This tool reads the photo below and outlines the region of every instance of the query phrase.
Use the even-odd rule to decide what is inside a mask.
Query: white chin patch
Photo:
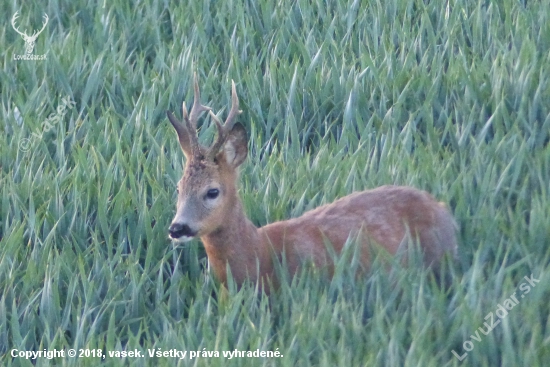
[[[171,240],[176,243],[183,243],[191,241],[195,237],[185,236],[181,236],[183,237],[175,238],[170,237]]]

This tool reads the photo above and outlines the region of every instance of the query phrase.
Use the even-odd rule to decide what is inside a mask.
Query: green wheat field
[[[146,0],[97,2],[52,0],[37,2],[5,1],[0,19],[0,265],[0,366],[548,366],[550,355],[550,1],[504,0],[334,0],[226,1],[180,2]],[[243,112],[239,118],[249,135],[249,155],[242,167],[239,190],[247,214],[257,226],[292,217],[350,193],[387,184],[409,185],[426,190],[450,206],[458,224],[459,260],[444,262],[445,285],[419,264],[389,269],[377,258],[367,276],[355,277],[356,262],[344,252],[331,279],[322,269],[305,268],[295,279],[284,278],[279,291],[267,297],[253,284],[221,286],[210,272],[200,240],[175,247],[166,234],[175,211],[176,183],[181,177],[184,159],[165,111],[180,113],[183,99],[192,104],[192,73],[199,75],[203,103],[226,116],[230,102],[231,79],[235,81]],[[46,55],[44,60],[21,60],[26,43],[10,23],[16,11],[15,29],[28,34],[41,29],[46,13],[49,22],[37,37],[32,55]],[[215,125],[203,117],[198,137],[205,145],[215,137]]]

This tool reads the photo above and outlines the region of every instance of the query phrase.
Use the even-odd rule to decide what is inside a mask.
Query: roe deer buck
[[[243,163],[248,152],[245,128],[235,120],[241,112],[234,82],[232,82],[232,106],[224,125],[208,107],[201,105],[199,87],[195,73],[194,88],[194,103],[189,115],[183,102],[183,124],[167,110],[168,118],[176,132],[186,160],[184,174],[178,184],[177,212],[169,228],[169,236],[173,241],[184,242],[199,237],[204,244],[211,267],[220,281],[226,283],[226,266],[230,266],[235,282],[240,285],[247,277],[253,281],[272,279],[275,275],[274,259],[280,259],[284,250],[289,273],[293,275],[305,259],[321,266],[330,264],[331,259],[326,247],[328,242],[338,254],[349,236],[356,236],[361,246],[361,264],[368,267],[370,261],[368,247],[370,243],[375,243],[394,255],[411,237],[417,239],[424,254],[425,265],[437,264],[446,252],[456,256],[455,222],[450,212],[427,193],[410,187],[384,186],[369,191],[357,192],[308,212],[300,217],[274,223],[258,228],[246,217],[237,192],[238,166]],[[196,130],[198,116],[207,110],[215,123],[218,131],[217,139],[210,148],[199,144]]]

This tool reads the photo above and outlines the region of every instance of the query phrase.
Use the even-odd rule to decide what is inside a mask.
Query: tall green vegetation
[[[544,365],[550,358],[550,276],[547,268],[550,261],[550,3],[546,1],[391,0],[387,1],[212,1],[177,4],[152,0],[128,2],[118,0],[93,4],[79,0],[7,4],[2,18],[0,72],[0,364],[8,366],[54,365],[97,366],[101,360],[92,357],[27,360],[11,357],[12,350],[102,349],[103,353],[138,349],[145,357],[105,358],[103,365],[220,366],[339,366]],[[257,293],[254,283],[225,293],[209,272],[200,242],[174,248],[167,239],[183,157],[164,110],[179,110],[182,100],[192,101],[192,71],[200,75],[202,100],[217,111],[229,105],[231,79],[235,79],[243,111],[240,120],[249,131],[250,155],[241,172],[240,191],[247,214],[258,225],[295,216],[352,192],[387,184],[411,185],[428,191],[450,205],[459,225],[460,261],[447,264],[449,287],[440,287],[429,271],[418,267],[386,269],[376,262],[366,278],[354,278],[345,257],[331,280],[309,268],[268,298]],[[147,349],[167,351],[279,351],[281,358],[150,358]],[[17,10],[21,29],[37,29],[45,12],[51,20],[36,42],[34,54],[48,54],[45,61],[15,61],[12,55],[24,53],[24,41],[8,24]],[[478,331],[498,309],[514,292],[518,302],[489,334]],[[214,137],[215,128],[206,119],[199,135],[204,142]],[[48,120],[68,95],[74,104],[56,119]],[[520,288],[528,276],[538,280],[527,294]]]

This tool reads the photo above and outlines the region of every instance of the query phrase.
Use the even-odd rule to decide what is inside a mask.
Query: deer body
[[[338,254],[349,237],[354,238],[359,236],[358,241],[362,245],[361,262],[367,267],[370,261],[368,247],[372,244],[380,244],[391,254],[396,254],[401,245],[407,240],[408,231],[414,229],[424,250],[425,261],[427,265],[435,264],[447,252],[454,255],[456,251],[455,228],[453,219],[445,206],[437,202],[425,192],[408,187],[396,186],[383,186],[372,190],[353,193],[334,202],[307,212],[300,217],[273,223],[257,229],[246,217],[240,205],[235,206],[227,221],[215,232],[201,238],[213,269],[218,278],[225,282],[227,272],[226,265],[230,266],[233,277],[238,284],[248,278],[256,282],[258,275],[274,279],[273,255],[279,259],[284,250],[289,273],[294,274],[304,262],[312,261],[318,266],[330,265],[331,260],[325,246],[330,243]],[[256,264],[260,267],[257,273]]]
[[[168,118],[176,130],[183,151],[187,158],[184,175],[178,184],[178,197],[177,212],[169,228],[170,237],[175,241],[184,242],[199,236],[205,247],[213,272],[224,283],[226,279],[228,265],[237,284],[241,284],[247,278],[253,281],[270,279],[276,282],[273,259],[281,260],[283,252],[290,275],[294,274],[304,262],[312,262],[319,266],[331,266],[331,257],[327,250],[327,245],[332,246],[336,254],[341,251],[348,238],[355,239],[361,247],[360,255],[362,264],[367,268],[370,262],[369,246],[376,244],[391,254],[395,254],[412,239],[417,239],[423,252],[426,265],[437,264],[446,252],[456,256],[455,222],[448,209],[427,193],[410,187],[396,186],[384,186],[371,190],[353,193],[334,202],[312,210],[299,217],[274,223],[258,228],[246,217],[237,192],[238,167],[245,159],[248,151],[246,135],[243,126],[234,122],[239,112],[235,85],[232,86],[232,107],[224,126],[211,111],[210,113],[218,128],[218,137],[211,149],[200,145],[196,136],[196,121],[200,113],[210,109],[201,105],[198,84],[195,76],[195,102],[190,117],[183,104],[184,125],[168,111]]]

